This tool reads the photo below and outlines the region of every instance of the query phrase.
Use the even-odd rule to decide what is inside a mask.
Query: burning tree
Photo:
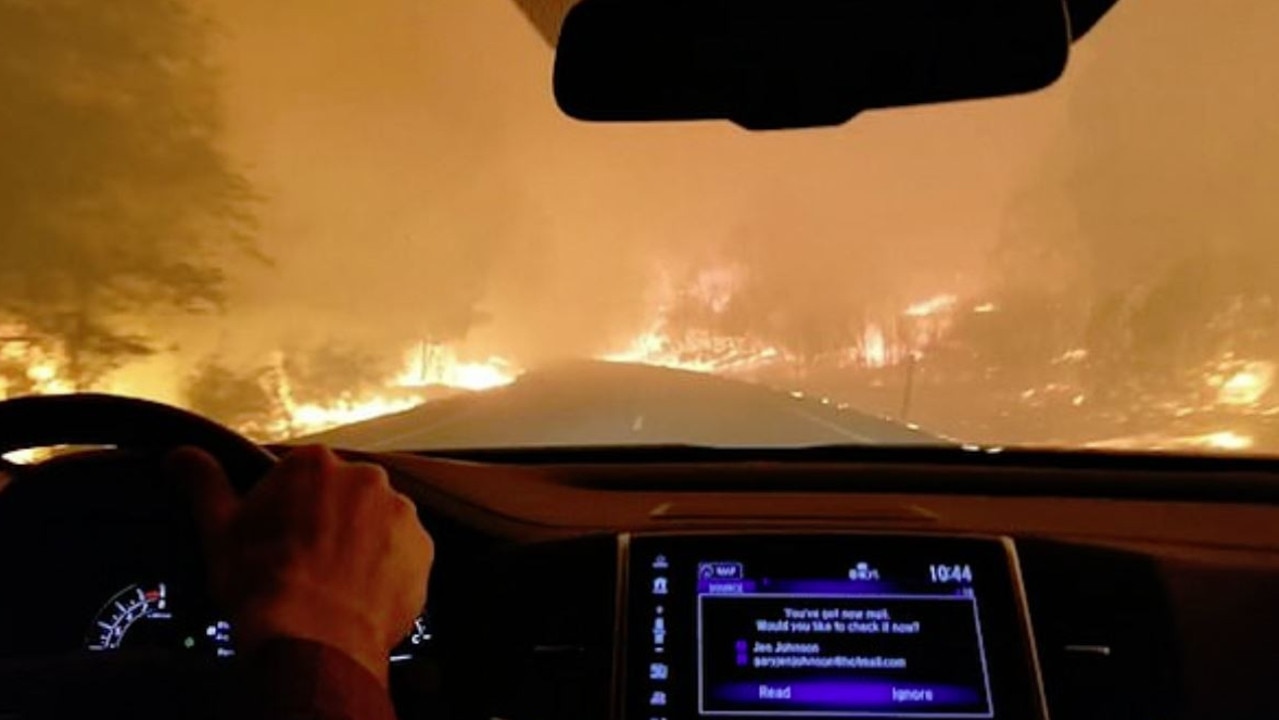
[[[40,0],[0,0],[0,86],[4,99],[0,121],[0,273],[0,321],[22,328],[27,342],[62,356],[66,376],[75,388],[85,388],[131,359],[157,351],[157,340],[143,318],[154,312],[193,314],[220,310],[225,298],[225,260],[253,248],[252,191],[217,144],[223,133],[216,74],[208,60],[209,22],[186,3],[172,0]]]
[[[385,392],[385,380],[392,372],[375,355],[353,348],[331,343],[308,348],[294,348],[276,353],[266,362],[236,365],[220,357],[208,357],[184,380],[183,391],[185,404],[193,410],[257,438],[275,440],[315,431],[345,420],[340,409],[347,409],[347,415],[363,415],[350,410]],[[411,403],[387,404],[369,410],[400,410]],[[322,414],[336,417],[332,424],[329,417],[308,420],[307,414]]]
[[[218,357],[207,358],[183,382],[184,405],[259,440],[276,441],[324,431],[331,428],[405,410],[431,400],[463,392],[491,389],[514,382],[519,370],[501,358],[492,357],[480,362],[463,361],[452,347],[420,345],[405,355],[406,363],[398,369],[375,354],[339,343],[328,343],[306,347],[290,347],[253,362],[237,363]]]

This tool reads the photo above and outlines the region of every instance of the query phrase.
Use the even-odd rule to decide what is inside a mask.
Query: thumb
[[[169,474],[186,488],[198,528],[206,545],[221,536],[239,508],[240,501],[232,488],[224,471],[218,461],[204,451],[193,448],[182,448],[170,454],[166,461],[166,468]]]

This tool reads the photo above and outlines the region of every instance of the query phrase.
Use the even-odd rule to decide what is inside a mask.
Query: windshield
[[[1124,0],[1076,49],[1063,82],[1031,96],[868,113],[839,129],[750,133],[725,123],[601,126],[567,120],[551,98],[552,45],[514,0],[0,0],[0,395],[100,390],[172,401],[268,442],[316,435],[340,445],[399,449],[685,442],[710,445],[940,443],[1279,453],[1279,245],[1279,53],[1272,41],[1279,5],[1271,0]]]

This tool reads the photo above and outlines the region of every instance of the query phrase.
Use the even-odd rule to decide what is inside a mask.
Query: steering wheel
[[[30,396],[0,402],[0,455],[16,450],[63,445],[103,445],[134,449],[165,450],[185,446],[197,447],[209,453],[222,464],[236,490],[243,494],[277,461],[270,452],[230,429],[188,411],[155,402],[106,394],[74,394],[55,396]]]
[[[145,400],[98,394],[24,397],[0,402],[0,454],[24,449],[62,445],[112,446],[127,450],[161,453],[182,446],[194,446],[207,452],[221,463],[236,490],[243,495],[277,462],[271,453],[228,428],[184,410]],[[0,696],[13,700],[39,685],[52,689],[33,692],[28,700],[45,706],[18,712],[14,717],[66,716],[68,706],[77,711],[92,708],[97,716],[162,717],[212,715],[212,703],[206,699],[219,697],[218,673],[160,658],[127,659],[91,654],[56,658],[28,665],[0,660]],[[0,707],[0,717],[6,717],[10,708]],[[52,701],[58,709],[50,711],[46,703]]]

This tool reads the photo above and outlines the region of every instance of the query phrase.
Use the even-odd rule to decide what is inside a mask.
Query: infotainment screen
[[[756,536],[691,535],[636,537],[630,543],[625,693],[628,719],[881,717],[890,718],[1041,718],[1040,689],[1009,547],[1000,540],[884,535]]]

